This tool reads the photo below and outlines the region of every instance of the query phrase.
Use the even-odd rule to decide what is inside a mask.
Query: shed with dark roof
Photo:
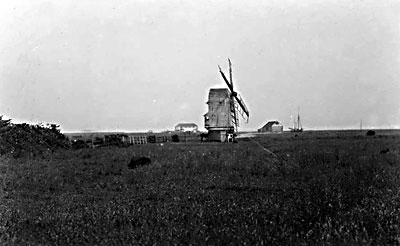
[[[276,121],[268,121],[264,126],[259,129],[258,128],[258,132],[282,132],[283,130],[283,126],[278,123],[280,122]]]

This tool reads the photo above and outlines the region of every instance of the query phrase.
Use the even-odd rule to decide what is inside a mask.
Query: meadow
[[[285,245],[400,244],[400,131],[376,131],[376,136],[366,136],[365,132],[351,131],[309,131],[311,132],[257,135],[253,138],[242,138],[236,143],[208,143],[194,142],[153,144],[125,147],[104,147],[92,149],[62,149],[33,157],[14,158],[2,156],[0,160],[1,193],[0,214],[0,245],[7,245],[162,245],[166,244],[201,245],[209,244],[216,245],[234,244],[247,245]],[[152,164],[129,170],[127,165],[132,155],[150,157]],[[260,145],[272,151],[275,156],[263,150]]]

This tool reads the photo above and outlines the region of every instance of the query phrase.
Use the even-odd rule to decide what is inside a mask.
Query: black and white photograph
[[[5,0],[0,2],[0,245],[400,245],[400,0],[58,0]]]

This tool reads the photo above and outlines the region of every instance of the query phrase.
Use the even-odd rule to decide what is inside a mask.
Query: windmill
[[[208,106],[209,110],[204,116],[205,118],[205,127],[208,131],[208,141],[219,141],[223,142],[228,141],[233,138],[239,127],[239,115],[248,122],[249,116],[249,111],[240,95],[234,90],[232,75],[232,65],[230,59],[228,59],[229,63],[229,82],[220,66],[218,66],[220,74],[229,88],[211,88],[209,94]]]

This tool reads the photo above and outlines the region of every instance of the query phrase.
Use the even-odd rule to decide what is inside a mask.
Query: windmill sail
[[[237,107],[239,110],[239,112],[242,116],[244,118],[248,121],[249,115],[249,111],[243,100],[234,90],[232,80],[230,83],[227,79],[220,66],[218,66],[219,68],[219,70],[223,78],[231,92],[231,96],[235,99],[234,101],[241,107]],[[230,69],[230,78],[232,78],[231,67],[231,62],[229,59]]]
[[[220,66],[218,66],[220,72],[222,76],[228,87],[232,92],[233,90],[233,86],[227,79]]]
[[[239,94],[236,98],[239,105],[240,105],[240,109],[238,106],[238,111],[244,119],[248,122],[249,116],[249,112],[247,108],[247,107],[244,102],[240,96]]]

